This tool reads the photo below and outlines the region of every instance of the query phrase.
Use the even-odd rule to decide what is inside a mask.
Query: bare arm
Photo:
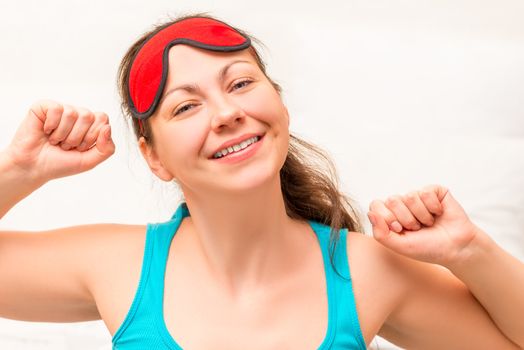
[[[438,350],[443,349],[474,349],[478,350],[507,349],[520,349],[499,330],[484,307],[479,303],[464,283],[443,266],[421,262],[408,258],[385,247],[371,237],[352,232],[349,236],[351,243],[347,247],[349,259],[353,262],[352,266],[360,266],[352,274],[358,313],[364,336],[368,344],[376,334],[406,349]]]
[[[383,335],[399,343],[415,348],[438,348],[519,349],[524,347],[524,324],[521,320],[524,313],[524,265],[495,244],[491,238],[470,221],[460,205],[456,202],[447,189],[438,185],[428,187],[421,195],[414,193],[404,197],[396,196],[387,200],[385,204],[379,201],[372,202],[370,219],[373,223],[373,231],[375,239],[394,252],[400,267],[395,273],[406,289],[398,300],[398,305],[388,318],[381,331]],[[394,221],[402,226],[395,229]]]
[[[509,254],[499,246],[483,231],[476,235],[479,243],[473,244],[475,248],[467,258],[449,266],[450,271],[462,281],[487,311],[500,330],[521,347],[524,348],[524,263]]]
[[[0,316],[19,320],[67,322],[96,319],[100,318],[96,305],[87,285],[89,269],[97,243],[93,234],[111,230],[111,225],[87,225],[36,233],[9,231],[0,232]],[[43,101],[33,105],[18,129],[8,148],[0,152],[0,217],[4,216],[17,203],[50,180],[87,171],[106,159],[114,152],[114,143],[103,134],[108,130],[107,117],[103,114],[96,115],[87,110],[59,104],[52,101]]]
[[[394,256],[389,259],[396,262],[396,274],[398,285],[389,287],[397,290],[397,307],[393,310],[380,330],[379,335],[400,346],[409,349],[437,350],[441,349],[516,350],[522,348],[517,345],[499,329],[485,308],[475,297],[464,283],[458,279],[449,271],[440,266],[416,261],[391,252],[385,252]],[[504,294],[499,294],[500,299]]]
[[[89,273],[88,267],[94,263],[90,259],[90,250],[93,245],[89,236],[97,227],[79,226],[75,227],[41,232],[22,232],[14,231],[0,232],[0,316],[6,318],[27,321],[54,322],[70,322],[100,319],[96,304],[86,283]]]

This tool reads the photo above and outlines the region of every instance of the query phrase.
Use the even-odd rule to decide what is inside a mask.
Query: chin
[[[202,191],[204,194],[219,191],[217,192],[234,193],[245,193],[262,189],[267,189],[269,192],[275,185],[275,181],[280,182],[280,176],[279,169],[276,164],[259,164],[241,169],[237,169],[238,171],[227,174],[215,174],[211,176],[208,175],[200,179],[200,184],[195,184],[192,188],[206,189]]]
[[[280,175],[278,169],[275,168],[271,169],[269,167],[265,167],[262,171],[247,171],[240,174],[222,183],[222,187],[226,188],[233,192],[237,192],[255,190],[263,188],[267,188],[269,190],[274,185],[275,181],[280,181]]]

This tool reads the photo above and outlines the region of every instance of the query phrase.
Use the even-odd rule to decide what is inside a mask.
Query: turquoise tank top
[[[124,350],[164,349],[182,350],[182,348],[171,336],[168,330],[163,317],[164,278],[168,254],[171,242],[183,218],[190,214],[184,201],[179,206],[169,221],[161,223],[147,223],[145,250],[139,283],[131,306],[123,322],[112,338],[113,349]],[[325,337],[318,350],[366,349],[365,343],[358,320],[351,280],[346,280],[337,275],[330,263],[328,247],[330,227],[314,221],[308,221],[317,236],[323,255],[328,297],[328,325]],[[346,278],[350,278],[346,247],[347,229],[342,229],[334,258],[339,273]]]

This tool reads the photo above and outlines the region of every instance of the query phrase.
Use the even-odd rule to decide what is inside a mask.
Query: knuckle
[[[47,99],[48,100],[42,100],[36,103],[35,105],[42,106],[46,106],[48,110],[58,111],[59,112],[63,112],[64,108],[64,106],[56,101]]]
[[[34,113],[42,112],[43,113],[49,114],[49,112],[58,112],[60,115],[63,111],[63,105],[55,101],[47,99],[42,99],[36,101],[32,103],[28,111],[32,111]]]
[[[436,184],[429,184],[431,185],[424,186],[422,189],[422,191],[432,192],[436,189],[440,187],[440,185]]]
[[[389,206],[394,206],[398,204],[398,203],[401,199],[401,197],[397,195],[393,195],[395,196],[388,197],[386,200],[386,204]]]
[[[39,100],[37,100],[32,103],[30,107],[32,109],[36,107],[38,107],[46,104],[46,100],[47,101],[49,100],[41,99]]]
[[[96,119],[103,123],[107,123],[109,120],[109,118],[107,114],[103,112],[97,112],[94,114]]]
[[[64,111],[64,106],[60,104],[56,103],[57,104],[52,105],[49,110],[55,111],[58,115],[62,114]]]
[[[56,102],[53,101],[48,99],[39,99],[32,103],[31,107],[36,107],[48,105],[51,105]]]
[[[423,198],[429,198],[431,196],[431,192],[428,190],[421,190],[420,192],[420,196]]]
[[[64,108],[63,116],[66,118],[70,120],[76,120],[78,117],[78,111],[72,108],[66,108],[65,110]]]
[[[375,199],[375,200],[372,201],[369,206],[369,209],[373,211],[373,210],[377,210],[380,206],[380,201]]]
[[[79,121],[89,124],[93,123],[93,122],[95,119],[94,115],[90,112],[86,110],[85,110],[81,112],[78,117]]]
[[[415,203],[417,198],[417,194],[415,192],[411,192],[407,194],[406,193],[405,200],[406,202],[411,204]]]

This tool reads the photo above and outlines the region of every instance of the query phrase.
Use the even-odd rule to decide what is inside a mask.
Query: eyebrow
[[[195,93],[200,92],[200,88],[195,84],[185,84],[174,88],[167,91],[165,95],[161,98],[160,103],[161,104],[164,99],[170,94],[178,90],[183,90],[188,92],[189,93]],[[225,77],[228,71],[231,66],[237,63],[252,63],[246,60],[236,60],[227,64],[223,67],[220,70],[218,74],[218,78],[221,82]]]

